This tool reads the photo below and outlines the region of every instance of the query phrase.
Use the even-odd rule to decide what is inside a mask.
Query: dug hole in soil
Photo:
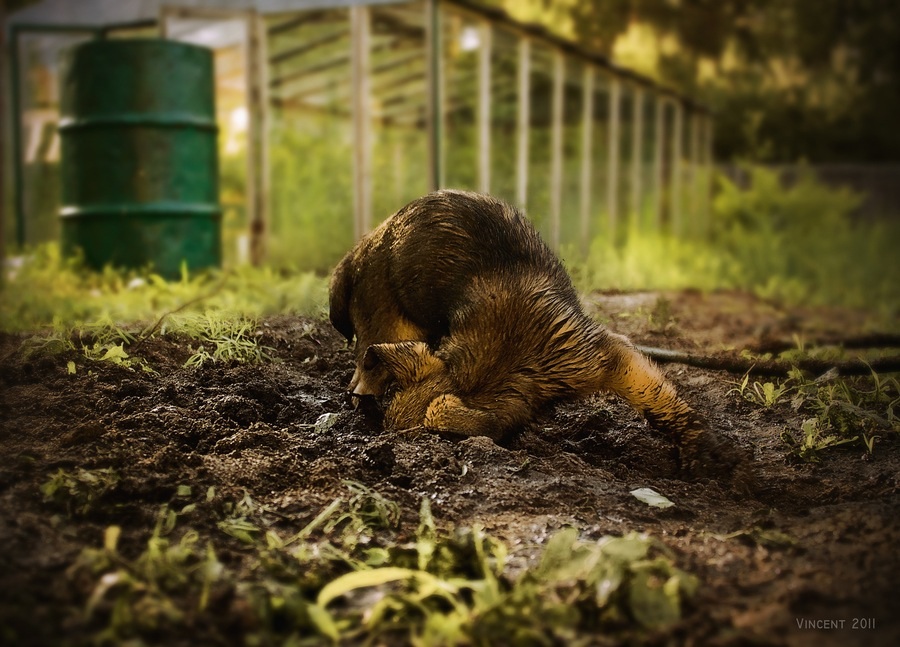
[[[733,494],[713,482],[690,482],[679,478],[674,448],[620,401],[604,395],[554,408],[524,431],[498,444],[484,438],[448,438],[423,432],[389,433],[348,405],[343,391],[354,369],[351,351],[326,321],[280,316],[260,320],[261,342],[273,348],[278,361],[252,365],[208,363],[196,369],[182,366],[190,353],[187,341],[163,337],[150,338],[139,350],[156,374],[88,360],[79,354],[23,357],[23,336],[0,335],[0,643],[46,645],[88,640],[78,621],[87,599],[66,573],[84,547],[101,547],[106,526],[120,525],[125,546],[144,543],[160,509],[183,484],[239,499],[245,492],[276,515],[282,528],[300,529],[345,489],[344,480],[361,482],[400,504],[403,518],[416,521],[422,496],[429,498],[439,526],[481,526],[515,550],[537,547],[562,526],[576,526],[585,540],[637,530],[651,534],[673,549],[675,565],[699,577],[700,589],[675,627],[665,633],[634,638],[651,644],[900,645],[900,453],[896,437],[883,439],[870,457],[858,446],[825,452],[819,464],[789,461],[781,431],[799,429],[803,417],[787,405],[763,409],[730,392],[739,376],[674,365],[663,367],[687,400],[703,412],[716,428],[753,452],[761,487],[751,495]],[[865,323],[852,313],[788,312],[738,293],[594,294],[584,300],[592,315],[640,344],[686,350],[743,348],[764,338],[790,340],[794,334],[842,334]],[[114,468],[121,478],[89,515],[71,516],[44,500],[40,488],[59,468]],[[648,507],[629,492],[649,486],[676,503],[668,510]],[[198,628],[183,644],[205,644],[205,629]],[[326,430],[313,424],[325,413],[339,414]],[[765,541],[765,536],[788,537],[790,541]]]

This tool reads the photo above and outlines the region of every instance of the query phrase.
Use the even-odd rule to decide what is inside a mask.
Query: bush
[[[710,240],[676,239],[668,235],[631,231],[624,245],[617,247],[603,238],[594,239],[588,259],[573,264],[572,270],[580,289],[740,289],[792,305],[830,305],[868,309],[889,321],[896,320],[900,306],[900,278],[894,258],[900,243],[900,224],[888,222],[872,223],[853,222],[852,214],[862,197],[848,190],[826,188],[807,173],[792,187],[783,188],[775,172],[759,167],[751,167],[751,185],[745,190],[723,176],[718,177],[718,192],[713,203],[712,230]]]
[[[817,183],[810,173],[804,173],[793,187],[783,189],[776,173],[761,167],[751,167],[751,187],[743,190],[725,177],[719,177],[719,191],[714,202],[713,244],[735,261],[731,267],[739,274],[726,278],[733,284],[753,290],[762,296],[797,303],[827,304],[878,309],[886,314],[895,313],[900,295],[895,263],[891,260],[896,252],[900,229],[893,223],[853,223],[852,213],[860,204],[862,196],[846,189],[833,189]]]

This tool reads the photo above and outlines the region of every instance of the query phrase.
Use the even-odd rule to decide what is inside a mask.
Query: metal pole
[[[640,226],[642,222],[642,201],[643,141],[643,121],[644,89],[636,86],[634,93],[633,106],[632,141],[632,153],[631,186],[632,190],[631,201],[632,218],[634,226]]]
[[[530,60],[531,48],[529,39],[521,37],[519,41],[518,91],[517,150],[517,181],[516,192],[518,206],[523,210],[527,208],[527,191],[528,177],[530,110]]]
[[[491,100],[490,92],[491,84],[492,29],[490,22],[484,21],[480,27],[479,67],[478,80],[478,154],[479,190],[484,193],[490,193],[490,154],[491,140],[490,136]]]
[[[559,250],[560,240],[561,202],[563,168],[562,170],[563,141],[564,77],[565,73],[563,53],[557,49],[554,53],[554,68],[552,106],[551,156],[551,192],[550,215],[550,245],[553,250]]]
[[[428,71],[428,138],[429,188],[433,191],[443,187],[442,170],[442,142],[444,127],[443,94],[442,90],[443,66],[441,28],[439,0],[429,0],[426,5],[427,45],[427,51],[429,60]]]
[[[586,256],[589,250],[590,240],[590,225],[592,186],[593,127],[594,109],[594,77],[595,73],[592,67],[585,65],[583,80],[582,147],[580,188],[581,192],[580,201],[580,227],[581,251]]]
[[[353,5],[350,10],[351,48],[352,114],[354,142],[354,233],[357,241],[370,230],[372,217],[370,127],[369,108],[371,104],[370,87],[370,17],[368,7],[361,5]]]
[[[613,76],[610,88],[610,104],[609,108],[610,120],[608,131],[608,189],[607,202],[609,235],[611,242],[616,240],[618,220],[618,186],[619,182],[618,169],[620,146],[620,110],[621,80]]]
[[[655,118],[654,135],[655,139],[654,156],[654,215],[653,224],[656,232],[661,231],[662,223],[663,201],[664,171],[665,123],[665,100],[663,96],[657,94],[655,104]]]

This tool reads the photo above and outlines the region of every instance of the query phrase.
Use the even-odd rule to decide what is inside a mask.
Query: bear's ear
[[[403,341],[402,342],[373,344],[368,347],[363,358],[363,366],[364,370],[370,370],[380,363],[384,365],[387,370],[396,380],[401,388],[406,388],[423,381],[444,368],[444,363],[428,347],[423,341]]]
[[[332,324],[350,343],[353,339],[355,332],[350,312],[350,303],[353,287],[353,256],[352,252],[346,255],[335,269],[331,278],[329,288],[329,317]]]

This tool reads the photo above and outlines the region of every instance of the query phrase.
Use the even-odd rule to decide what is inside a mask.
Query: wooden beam
[[[370,114],[371,100],[370,77],[370,18],[369,7],[362,5],[355,5],[350,8],[351,46],[351,66],[352,92],[351,105],[353,128],[354,161],[353,166],[354,234],[357,241],[371,229],[372,213],[371,184],[371,157]]]
[[[270,64],[281,64],[299,56],[301,56],[322,46],[337,42],[345,38],[349,37],[349,31],[343,26],[340,30],[315,38],[304,41],[301,45],[287,49],[271,55],[269,60]]]
[[[269,84],[272,89],[281,89],[297,82],[307,80],[315,75],[333,70],[348,64],[351,57],[348,52],[341,52],[334,56],[320,60],[313,64],[296,69],[270,80]],[[398,49],[398,39],[381,38],[373,44],[370,31],[368,54],[385,51],[392,51]],[[380,71],[394,67],[393,61],[375,68]],[[416,57],[421,58],[422,52],[418,51],[409,57],[412,61]]]
[[[418,70],[405,76],[381,80],[376,79],[373,89],[373,93],[378,96],[386,95],[392,99],[395,95],[407,96],[412,93],[418,93],[424,88],[427,94],[429,85],[428,73]],[[384,102],[389,102],[389,99],[383,99]]]
[[[7,55],[6,40],[7,29],[6,16],[6,3],[2,2],[0,6],[0,287],[6,282],[5,256],[6,252],[6,221],[7,217],[6,188],[6,171],[7,151],[6,147],[8,128],[16,129],[22,127],[20,122],[10,124],[7,120],[6,107],[7,101],[10,97],[8,92],[9,84],[7,75],[10,65]],[[18,91],[13,96],[18,97]]]
[[[421,50],[414,55],[370,68],[369,74],[371,81],[370,89],[373,95],[381,97],[382,104],[395,103],[395,96],[399,94],[426,92],[429,71],[409,64],[422,61],[423,54]],[[304,99],[314,98],[325,93],[332,102],[349,103],[351,91],[351,78],[342,76],[337,83],[330,80],[324,83],[314,84],[288,94],[282,92],[275,94],[274,103],[285,106],[295,103],[302,103]],[[400,67],[415,68],[414,72],[391,76],[385,73]],[[345,55],[344,62],[349,63],[351,58]],[[376,75],[380,72],[381,76]]]
[[[518,95],[517,118],[517,156],[516,193],[518,207],[524,210],[527,208],[527,196],[529,152],[530,112],[530,83],[531,43],[528,38],[520,37],[518,51]]]
[[[443,141],[445,113],[445,94],[443,86],[444,73],[443,58],[441,10],[438,0],[427,0],[425,17],[426,23],[427,82],[426,86],[428,153],[428,170],[429,190],[434,191],[444,186],[443,171]]]
[[[582,254],[586,256],[589,251],[590,241],[590,227],[592,200],[592,187],[593,130],[594,108],[594,83],[595,71],[592,66],[585,64],[583,76],[582,127],[580,194],[580,246]]]
[[[484,193],[489,193],[491,184],[490,170],[491,130],[491,64],[492,42],[492,28],[490,22],[484,20],[479,27],[479,34],[480,38],[478,60],[479,65],[478,82],[478,190]]]
[[[267,251],[269,231],[269,136],[268,58],[266,54],[267,31],[264,18],[254,11],[249,11],[247,15],[247,40],[245,70],[249,112],[248,129],[247,178],[248,201],[251,206],[249,217],[250,262],[257,267],[264,262]]]
[[[334,20],[331,12],[327,10],[316,10],[302,13],[283,22],[272,26],[268,28],[268,32],[269,36],[274,36],[294,29],[308,23],[318,22],[323,19],[330,20]]]

